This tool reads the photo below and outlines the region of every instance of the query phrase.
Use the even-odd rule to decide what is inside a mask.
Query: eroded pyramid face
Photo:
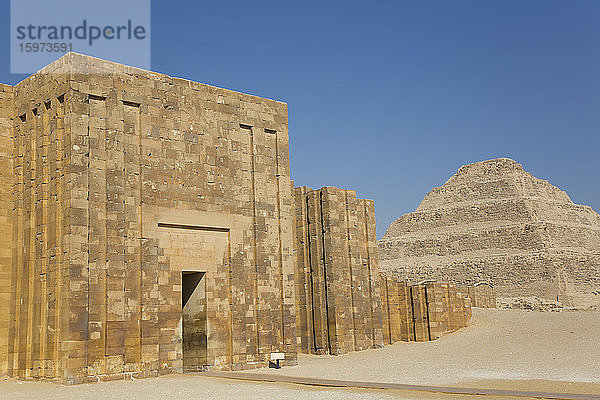
[[[566,193],[546,181],[535,178],[513,160],[502,158],[465,165],[441,187],[434,188],[423,200],[415,212],[407,214],[392,223],[379,245],[380,269],[388,274],[395,275],[414,281],[438,279],[460,284],[472,284],[486,280],[494,286],[498,297],[517,298],[536,297],[564,305],[585,307],[600,303],[600,215],[589,207],[574,204]]]

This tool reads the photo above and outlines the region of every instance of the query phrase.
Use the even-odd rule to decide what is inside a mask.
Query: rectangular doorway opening
[[[183,351],[183,367],[184,371],[202,371],[208,365],[207,360],[207,338],[206,331],[207,325],[205,272],[182,271],[182,321]]]

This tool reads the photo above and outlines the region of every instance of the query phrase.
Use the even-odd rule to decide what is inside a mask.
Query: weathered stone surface
[[[237,369],[267,365],[271,352],[285,352],[285,364],[296,363],[295,303],[292,217],[293,213],[288,153],[287,104],[278,102],[71,53],[13,87],[0,86],[0,206],[0,371],[24,378],[57,378],[69,383],[129,376],[149,376],[182,370],[182,272],[205,272],[205,289],[202,313],[192,313],[196,319],[206,318],[206,349],[187,357],[189,370],[197,362],[214,369]]]
[[[429,341],[467,325],[470,319],[470,301],[465,299],[466,291],[474,288],[464,287],[463,294],[453,285],[435,282],[418,285],[408,285],[403,281],[383,276],[379,273],[375,232],[374,201],[357,199],[355,192],[331,187],[326,187],[316,190],[305,187],[294,188],[296,214],[295,221],[296,230],[295,245],[296,267],[296,325],[300,352],[316,354],[341,354],[400,341]]]
[[[381,275],[380,287],[382,302],[384,344],[391,344],[398,341],[428,341],[438,339],[444,335],[468,325],[471,317],[471,311],[470,300],[453,285],[439,282],[428,282],[424,284],[409,285],[405,282]]]
[[[393,223],[379,243],[380,268],[382,272],[415,282],[432,279],[463,285],[472,285],[485,280],[492,284],[497,297],[513,297],[532,296],[559,301],[563,304],[586,307],[600,302],[600,237],[600,215],[589,207],[574,204],[567,194],[546,181],[535,178],[513,160],[502,158],[465,165],[441,187],[435,188],[426,196],[416,211],[403,216]]]
[[[488,308],[493,308],[497,307],[494,289],[489,283],[485,282],[480,282],[472,286],[468,286],[463,289],[471,300],[471,304],[473,307]]]
[[[355,192],[327,186],[316,191],[306,187],[299,187],[294,189],[296,216],[296,239],[295,243],[297,306],[296,324],[298,335],[299,351],[306,353],[327,354],[341,354],[383,345],[381,306],[375,230],[374,205],[372,200],[357,199]]]
[[[12,151],[13,147],[12,132],[12,120],[14,116],[13,90],[11,86],[0,84],[0,376],[8,371],[8,347],[10,308],[11,298],[14,291],[12,284],[12,213],[13,206],[12,201],[13,187],[12,182],[13,164]]]

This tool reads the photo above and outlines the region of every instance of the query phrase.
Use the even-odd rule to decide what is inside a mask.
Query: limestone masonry
[[[330,187],[319,189],[293,188],[289,173],[287,104],[70,53],[14,86],[0,85],[0,373],[22,378],[56,379],[66,383],[153,376],[173,372],[266,367],[273,353],[284,353],[283,366],[296,364],[298,352],[335,354],[381,346],[399,340],[432,340],[469,322],[470,300],[451,286],[436,283],[419,286],[398,298],[395,283],[379,275],[373,201],[357,199],[354,192]]]
[[[379,265],[386,275],[397,276],[415,283],[427,279],[437,279],[460,285],[474,285],[482,281],[491,284],[497,297],[520,298],[531,296],[558,302],[565,306],[589,307],[600,303],[600,215],[589,207],[574,204],[565,193],[546,181],[535,178],[513,160],[503,158],[465,165],[441,187],[434,188],[424,199],[415,212],[407,214],[392,223],[385,235],[379,242]]]
[[[491,293],[482,294],[478,287],[469,287],[461,293],[455,286],[437,282],[430,282],[420,285],[408,285],[404,282],[383,276],[378,272],[374,204],[372,200],[357,199],[354,191],[344,190],[333,187],[326,187],[316,190],[305,187],[294,188],[296,215],[295,253],[296,257],[296,327],[298,336],[299,352],[315,354],[341,354],[389,344],[399,341],[424,341],[433,340],[467,325],[470,319],[471,301],[466,295],[469,289],[474,294],[479,293],[481,306],[491,307]],[[490,303],[484,305],[484,298]]]
[[[297,324],[300,352],[321,354],[339,354],[383,345],[381,308],[375,227],[374,203],[370,200],[357,199],[355,192],[331,187],[315,190],[305,187],[295,188],[296,220],[296,240]]]
[[[12,242],[3,234],[1,289],[3,313],[13,317],[1,326],[1,347],[7,354],[0,362],[12,376],[29,377],[58,377],[69,383],[134,374],[148,376],[211,365],[215,368],[246,368],[267,363],[271,352],[285,352],[287,364],[296,362],[292,201],[288,151],[287,108],[286,104],[70,53],[12,88],[4,88],[2,108],[3,150],[12,153],[13,170],[2,168],[2,172],[13,176],[12,186],[3,183],[2,233],[12,230]],[[11,248],[13,274],[6,274]],[[184,352],[183,343],[199,350]],[[2,153],[4,168],[11,160]]]
[[[456,330],[467,325],[471,317],[471,308],[470,299],[466,297],[453,285],[435,282],[428,282],[424,284],[410,285],[403,281],[398,281],[389,277],[381,276],[381,296],[383,303],[382,311],[383,315],[383,336],[385,345],[400,341],[426,341],[438,339],[445,334]]]

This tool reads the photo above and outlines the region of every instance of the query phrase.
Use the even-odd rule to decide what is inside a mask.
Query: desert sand
[[[586,382],[600,382],[600,312],[540,312],[516,310],[479,309],[473,308],[473,322],[467,327],[432,342],[407,343],[401,342],[384,348],[352,353],[336,357],[324,356],[300,356],[299,365],[275,371],[266,369],[260,371],[296,376],[416,384],[447,385],[465,381],[482,379],[539,380]]]
[[[248,372],[320,378],[381,382],[554,392],[600,394],[600,312],[540,312],[517,310],[474,309],[472,325],[433,342],[415,343],[399,343],[379,349],[375,349],[338,356],[300,356],[298,366],[284,368],[280,370],[262,369]],[[6,378],[0,384],[0,399],[42,399],[46,400],[78,398],[97,399],[220,399],[239,398],[248,399],[293,398],[297,400],[319,398],[336,399],[457,399],[465,396],[435,394],[388,390],[320,388],[290,384],[256,383],[206,377],[199,375],[172,375],[156,379],[110,382],[67,387],[52,383],[18,381]],[[511,397],[495,397],[493,399],[507,399]]]

